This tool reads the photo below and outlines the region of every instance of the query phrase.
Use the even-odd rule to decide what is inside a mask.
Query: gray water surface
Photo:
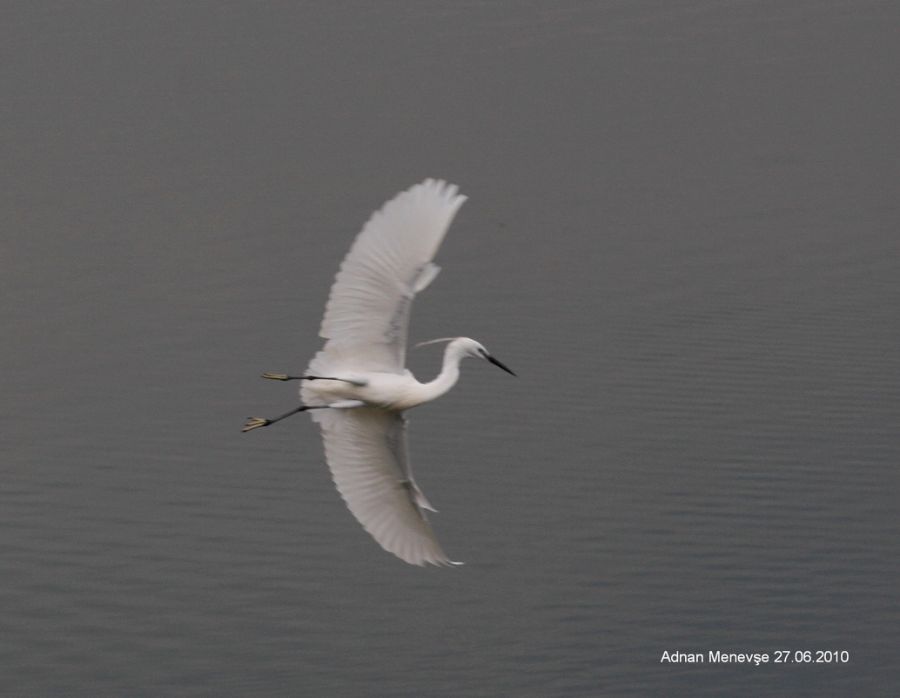
[[[900,473],[900,245],[898,241],[898,5],[879,1],[327,2],[57,3],[7,3],[0,12],[3,92],[2,147],[0,485],[0,694],[13,696],[873,696],[899,693]],[[261,371],[301,371],[320,343],[316,335],[330,281],[368,213],[425,176],[447,178],[469,196],[438,258],[445,271],[415,305],[411,339],[472,335],[518,372],[519,379],[471,361],[453,393],[412,413],[412,450],[420,483],[438,509],[434,529],[460,569],[414,569],[380,550],[349,515],[331,484],[314,427],[304,418],[242,436],[247,414],[278,415],[295,404],[294,388],[259,380]],[[662,652],[847,650],[847,664],[686,665],[660,663]],[[411,367],[423,379],[438,370],[439,348],[412,354]]]

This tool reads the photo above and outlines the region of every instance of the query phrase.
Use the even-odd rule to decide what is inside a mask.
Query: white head
[[[482,344],[473,339],[466,337],[457,337],[453,338],[441,338],[415,344],[415,348],[426,345],[442,342],[449,342],[447,350],[448,354],[453,353],[461,358],[470,357],[474,357],[483,359],[495,365],[514,376],[516,375],[514,372],[490,354]]]

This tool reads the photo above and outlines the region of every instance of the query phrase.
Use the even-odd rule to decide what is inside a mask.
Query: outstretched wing
[[[326,458],[337,488],[350,510],[365,529],[384,549],[411,564],[455,565],[442,550],[424,513],[424,509],[433,510],[413,480],[406,449],[406,421],[399,413],[365,407],[352,409],[331,409],[318,411],[312,418],[320,425],[324,441]]]
[[[353,358],[354,368],[402,373],[404,369],[409,313],[413,297],[432,281],[439,269],[432,261],[454,216],[466,197],[458,194],[457,187],[441,181],[428,179],[399,194],[374,213],[362,229],[342,263],[331,290],[319,335],[329,340],[324,351]]]

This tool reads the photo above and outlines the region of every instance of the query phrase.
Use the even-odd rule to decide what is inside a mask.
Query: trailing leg
[[[288,412],[274,418],[249,417],[241,431],[245,433],[254,429],[261,428],[282,420],[294,414],[307,410],[328,408],[328,405],[308,406],[302,405]]]
[[[366,383],[355,380],[334,377],[316,376],[293,376],[285,374],[265,372],[261,377],[268,379],[283,381],[298,380],[329,380],[345,382],[360,387]]]

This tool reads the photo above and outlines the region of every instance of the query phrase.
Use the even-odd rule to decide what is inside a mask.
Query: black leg
[[[274,418],[249,417],[241,431],[245,433],[254,429],[261,428],[282,420],[296,413],[313,409],[321,409],[328,408],[328,405],[308,406],[303,405]]]
[[[359,385],[359,383],[351,380],[333,377],[315,376],[293,376],[285,374],[265,372],[261,377],[269,379],[282,381],[299,380],[331,380],[352,383],[350,384]]]

